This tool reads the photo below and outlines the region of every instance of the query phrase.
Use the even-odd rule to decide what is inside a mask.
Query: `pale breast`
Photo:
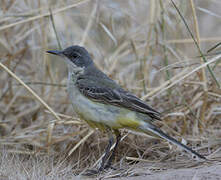
[[[91,100],[84,96],[73,83],[71,84],[69,84],[68,91],[69,97],[72,104],[75,112],[82,118],[87,121],[93,121],[98,123],[102,123],[106,125],[106,126],[113,127],[119,126],[119,124],[117,122],[117,116],[118,116],[120,112],[120,108],[115,106],[104,104],[97,102]]]

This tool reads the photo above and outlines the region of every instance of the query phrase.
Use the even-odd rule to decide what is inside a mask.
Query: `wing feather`
[[[149,116],[154,119],[161,120],[160,117],[160,113],[155,110],[148,105],[137,97],[131,93],[123,89],[113,81],[110,79],[106,79],[111,82],[106,83],[105,80],[100,82],[99,83],[96,79],[96,84],[94,80],[94,79],[89,77],[85,78],[82,77],[77,80],[76,84],[82,94],[83,94],[94,101],[100,102],[106,104],[110,104],[115,105],[129,109],[138,112],[145,114]],[[111,87],[106,85],[109,84],[111,85]],[[113,83],[115,84],[110,84]]]

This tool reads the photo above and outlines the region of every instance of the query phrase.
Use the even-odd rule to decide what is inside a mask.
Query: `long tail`
[[[151,132],[152,133],[172,143],[183,149],[188,152],[198,157],[198,158],[206,160],[207,159],[203,156],[199,154],[195,151],[185,145],[181,143],[175,139],[166,134],[161,130],[152,124],[146,123],[142,125],[139,128],[139,130],[143,132],[148,134],[149,133]]]

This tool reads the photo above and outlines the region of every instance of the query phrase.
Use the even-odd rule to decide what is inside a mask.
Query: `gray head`
[[[87,50],[83,47],[75,45],[76,46],[71,46],[65,49],[60,51],[58,50],[47,51],[48,53],[56,55],[63,57],[66,59],[67,63],[73,67],[79,67],[83,68],[87,67],[92,64],[93,64],[93,62]]]

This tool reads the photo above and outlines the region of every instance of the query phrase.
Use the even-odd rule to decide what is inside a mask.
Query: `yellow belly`
[[[139,125],[140,127],[140,120],[137,116],[135,112],[125,109],[121,109],[118,113],[111,117],[115,117],[113,118],[108,120],[113,122],[108,124],[106,120],[101,118],[102,117],[104,118],[104,116],[100,116],[97,113],[97,119],[101,119],[99,121],[95,121],[90,118],[89,119],[90,115],[87,114],[86,111],[82,112],[77,112],[81,119],[82,119],[92,128],[97,128],[102,131],[104,131],[108,128],[106,127],[113,129],[127,128],[136,130]]]
[[[97,128],[103,131],[108,128],[115,129],[124,128],[128,128],[136,130],[136,128],[141,124],[142,120],[136,112],[117,106],[99,103],[91,100],[80,93],[76,87],[73,87],[71,92],[69,92],[70,98],[71,100],[72,98],[72,104],[75,111],[80,117],[80,118],[84,120],[93,128]]]
[[[84,119],[84,122],[85,120],[87,124],[92,128],[96,129],[97,128],[102,131],[104,132],[106,130],[107,126],[106,126],[102,123],[93,121],[87,120]]]

